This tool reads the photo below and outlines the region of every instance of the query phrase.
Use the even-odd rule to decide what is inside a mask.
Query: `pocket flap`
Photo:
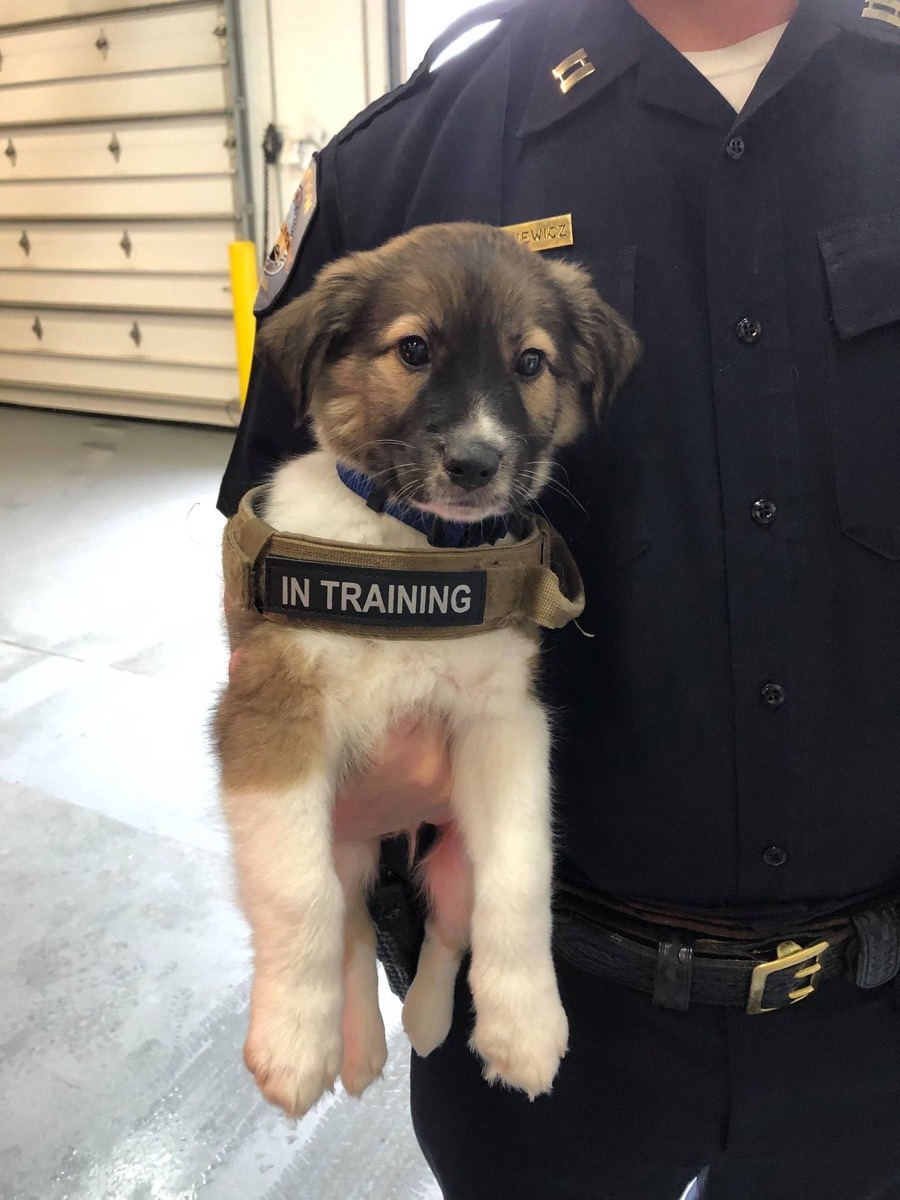
[[[847,221],[819,233],[819,244],[827,275],[833,317],[839,336],[846,340],[872,329],[900,320],[900,209],[892,212]]]

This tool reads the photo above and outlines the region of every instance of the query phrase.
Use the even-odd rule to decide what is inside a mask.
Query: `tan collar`
[[[363,636],[393,639],[434,639],[468,636],[512,625],[560,629],[583,612],[584,594],[581,578],[565,543],[548,523],[537,518],[523,539],[515,544],[462,549],[426,547],[402,550],[355,545],[277,531],[258,516],[256,509],[265,489],[259,488],[247,493],[224,531],[223,564],[226,591],[234,602],[271,620]]]

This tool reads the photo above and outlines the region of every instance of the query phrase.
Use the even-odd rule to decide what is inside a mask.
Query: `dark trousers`
[[[472,1024],[470,995],[461,980],[453,1029],[445,1045],[424,1060],[412,1055],[412,1115],[417,1136],[447,1200],[679,1200],[691,1180],[699,1175],[701,1200],[900,1200],[900,993],[894,983],[866,993],[843,979],[825,981],[816,995],[783,1011],[751,1017],[736,1009],[695,1006],[686,1014],[654,1007],[648,996],[600,980],[558,961],[561,995],[570,1020],[570,1048],[551,1095],[530,1102],[520,1094],[486,1085],[466,1041]]]

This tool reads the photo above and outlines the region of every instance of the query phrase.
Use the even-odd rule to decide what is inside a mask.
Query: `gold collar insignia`
[[[595,72],[596,67],[588,60],[586,48],[582,47],[559,63],[552,71],[552,75],[559,85],[561,92],[565,95],[580,82]]]

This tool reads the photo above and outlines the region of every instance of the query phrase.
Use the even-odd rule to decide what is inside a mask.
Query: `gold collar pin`
[[[595,72],[596,67],[588,60],[586,48],[582,47],[558,64],[552,71],[552,75],[557,82],[563,95],[567,94],[575,85]]]

